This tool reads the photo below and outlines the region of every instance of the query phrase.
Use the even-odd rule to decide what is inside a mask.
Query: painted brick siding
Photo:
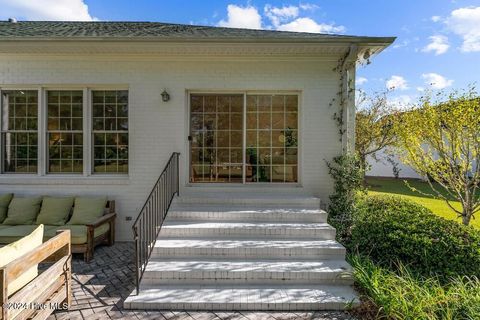
[[[177,61],[157,59],[115,58],[110,59],[89,57],[26,57],[0,56],[0,85],[81,85],[92,87],[113,84],[129,86],[129,106],[130,162],[128,179],[118,179],[94,177],[73,177],[68,179],[51,176],[20,179],[9,176],[0,176],[0,192],[12,192],[20,194],[71,194],[92,195],[105,194],[116,201],[119,216],[117,222],[117,240],[131,239],[131,221],[125,221],[127,216],[135,217],[171,153],[175,151],[181,152],[181,184],[183,193],[188,177],[187,156],[187,90],[201,89],[222,90],[296,90],[302,91],[300,103],[300,122],[301,166],[300,177],[302,187],[294,190],[318,196],[323,200],[327,200],[331,187],[331,181],[324,162],[342,152],[338,130],[332,116],[335,111],[329,104],[338,91],[338,73],[331,71],[337,61],[320,61],[293,59],[285,59],[281,61],[251,60],[237,61],[223,59],[198,61],[187,60]],[[172,97],[168,103],[162,102],[160,94],[165,87]]]

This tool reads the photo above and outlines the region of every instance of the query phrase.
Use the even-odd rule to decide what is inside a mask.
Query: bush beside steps
[[[380,196],[363,196],[358,199],[348,242],[346,244],[350,252],[367,256],[375,263],[388,268],[394,269],[399,261],[417,276],[436,277],[442,282],[448,282],[451,277],[462,276],[475,276],[480,278],[480,232],[472,227],[463,225],[434,215],[429,209],[399,197],[378,195]]]

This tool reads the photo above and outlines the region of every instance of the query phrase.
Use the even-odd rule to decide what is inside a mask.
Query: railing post
[[[179,196],[179,176],[180,172],[179,163],[179,158],[180,154],[178,152],[176,155],[176,172],[177,170],[176,179],[176,184],[177,192],[177,196]]]
[[[139,250],[138,227],[135,225],[133,228],[134,233],[135,249],[135,275],[136,293],[138,296],[139,292]]]

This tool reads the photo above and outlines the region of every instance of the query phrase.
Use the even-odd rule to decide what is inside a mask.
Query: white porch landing
[[[226,193],[183,196],[175,200],[159,235],[143,278],[139,296],[133,292],[124,303],[126,309],[211,310],[253,310],[257,311],[322,310],[341,310],[351,303],[357,303],[357,297],[351,286],[353,282],[350,266],[345,261],[345,248],[335,241],[335,229],[326,223],[326,212],[319,209],[319,198],[300,195],[281,196],[261,194],[241,196]]]

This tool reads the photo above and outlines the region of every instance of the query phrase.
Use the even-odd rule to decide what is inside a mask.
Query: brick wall
[[[300,120],[301,167],[300,171],[301,191],[318,196],[326,200],[331,189],[331,182],[324,162],[341,152],[341,146],[336,125],[331,116],[335,111],[329,104],[338,91],[338,74],[331,70],[336,64],[334,58],[330,61],[290,59],[263,61],[252,59],[238,61],[222,59],[205,59],[201,61],[123,58],[68,57],[18,56],[0,56],[0,85],[43,85],[47,86],[80,84],[87,86],[119,84],[129,86],[130,109],[130,171],[128,179],[105,179],[93,176],[65,178],[52,176],[27,178],[0,176],[0,192],[13,192],[21,194],[105,194],[116,200],[119,217],[117,221],[117,239],[122,240],[131,239],[130,221],[125,221],[127,216],[136,216],[148,193],[172,152],[181,151],[181,184],[183,189],[188,178],[187,159],[187,90],[199,89],[224,90],[301,90],[300,111]],[[161,102],[160,94],[166,87],[172,98],[168,103]]]

